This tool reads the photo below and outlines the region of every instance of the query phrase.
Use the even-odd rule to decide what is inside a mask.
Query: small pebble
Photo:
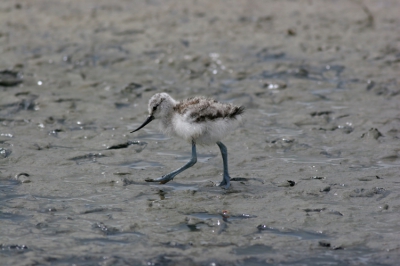
[[[332,189],[331,188],[330,186],[327,186],[323,188],[319,191],[322,192],[328,192]]]

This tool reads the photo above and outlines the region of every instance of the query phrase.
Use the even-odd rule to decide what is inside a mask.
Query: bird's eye
[[[157,111],[156,110],[158,106],[159,105],[155,105],[154,107],[153,105],[153,111]]]

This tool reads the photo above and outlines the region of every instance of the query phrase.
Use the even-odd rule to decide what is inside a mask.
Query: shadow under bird
[[[187,141],[192,144],[192,153],[190,161],[183,166],[159,178],[153,179],[146,179],[147,182],[157,182],[164,184],[172,180],[175,176],[194,165],[197,161],[196,144],[205,145],[217,144],[221,152],[223,163],[223,181],[218,185],[227,189],[230,187],[230,178],[228,170],[227,148],[220,140],[235,129],[240,124],[244,110],[244,106],[236,106],[232,104],[221,103],[213,99],[199,96],[190,98],[180,101],[176,101],[168,93],[156,93],[149,101],[148,107],[149,115],[142,125],[130,133],[137,131],[144,127],[153,120],[159,120],[160,128],[163,133],[169,136],[177,136]]]

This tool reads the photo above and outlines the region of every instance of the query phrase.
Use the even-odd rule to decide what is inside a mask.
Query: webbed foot
[[[174,177],[171,176],[167,174],[168,175],[165,175],[159,178],[154,179],[150,178],[145,179],[146,182],[159,182],[160,184],[164,184],[172,180],[173,180]]]
[[[228,176],[224,176],[223,180],[219,185],[219,186],[225,188],[223,189],[228,189],[230,186],[230,177]]]

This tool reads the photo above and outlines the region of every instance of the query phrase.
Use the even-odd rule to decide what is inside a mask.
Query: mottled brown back
[[[193,121],[198,123],[203,122],[208,120],[225,119],[235,119],[239,115],[243,114],[244,110],[244,106],[237,106],[230,104],[221,103],[213,99],[202,97],[193,97],[182,101],[177,104],[174,108],[175,111],[182,115],[187,114],[185,113],[190,112],[189,117],[193,119]]]

